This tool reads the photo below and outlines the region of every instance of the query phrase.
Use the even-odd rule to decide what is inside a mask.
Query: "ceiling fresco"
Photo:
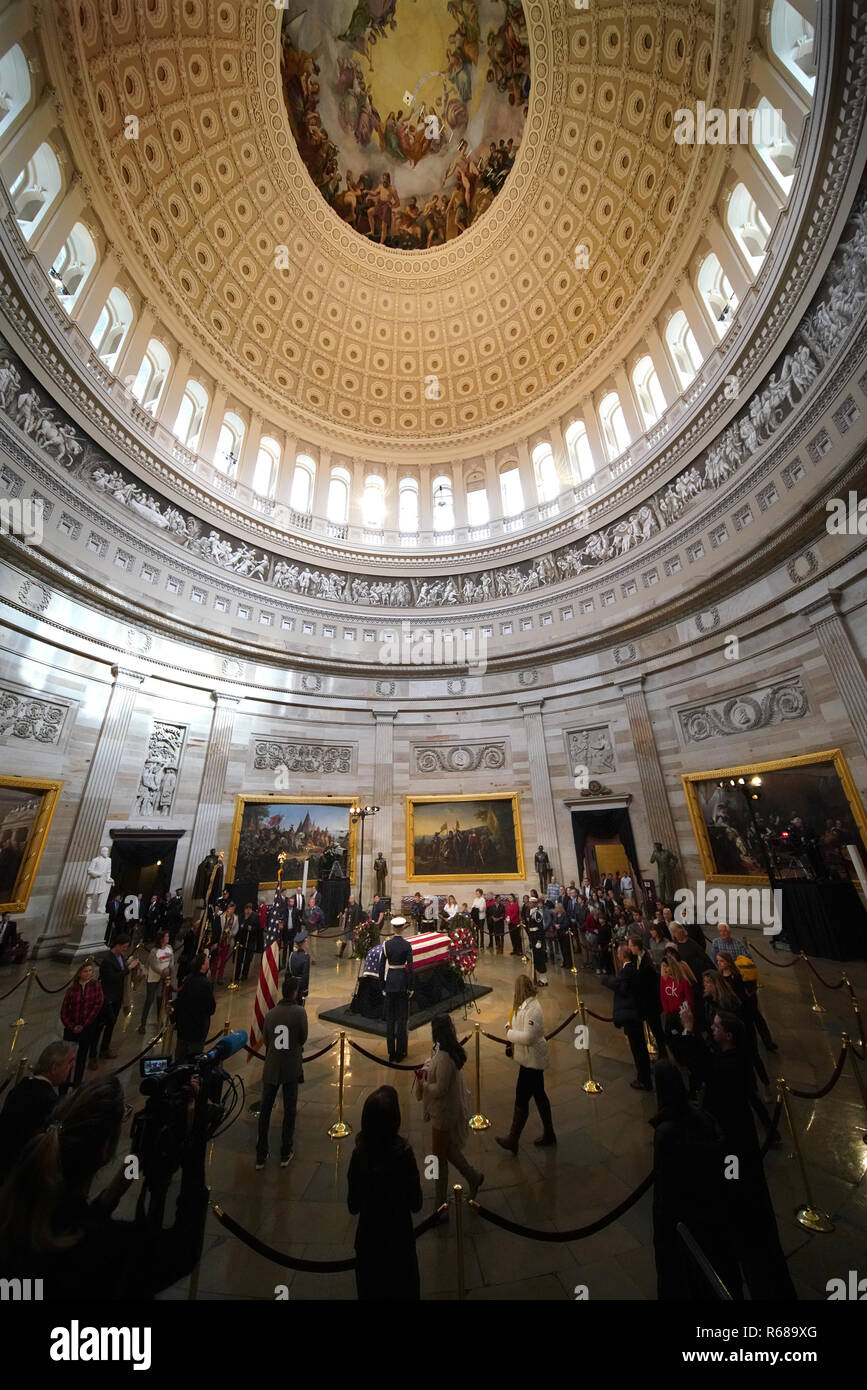
[[[319,192],[345,222],[370,240],[408,250],[427,249],[455,239],[486,211],[502,189],[517,154],[529,102],[530,65],[526,23],[521,0],[321,0],[305,8],[302,0],[289,0],[282,28],[282,84],[290,125],[300,154]]]

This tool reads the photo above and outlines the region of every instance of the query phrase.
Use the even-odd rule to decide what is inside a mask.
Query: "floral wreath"
[[[472,931],[466,926],[460,925],[452,928],[449,933],[450,941],[450,961],[464,974],[473,973],[478,957],[478,951]]]
[[[372,948],[379,944],[380,938],[379,929],[371,919],[366,919],[355,926],[353,930],[353,953],[355,958],[364,959]]]

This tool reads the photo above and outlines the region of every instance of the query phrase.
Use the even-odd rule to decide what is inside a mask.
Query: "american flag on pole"
[[[279,958],[282,920],[278,907],[278,896],[276,892],[274,900],[266,915],[263,950],[259,977],[254,1005],[254,1017],[250,1032],[250,1047],[257,1051],[264,1038],[263,1028],[265,1016],[279,1001]]]

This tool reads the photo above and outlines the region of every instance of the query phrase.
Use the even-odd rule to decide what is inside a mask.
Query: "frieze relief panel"
[[[257,736],[251,741],[248,765],[251,772],[277,772],[284,769],[291,773],[335,775],[351,776],[355,770],[357,754],[357,745],[312,741],[292,741],[266,736]]]
[[[187,730],[187,726],[155,720],[150,736],[145,760],[135,798],[135,815],[165,819],[171,816],[177,787],[180,764]]]
[[[411,768],[417,773],[429,775],[434,774],[456,773],[460,774],[480,770],[496,770],[504,768],[507,763],[507,742],[474,741],[454,744],[413,745],[411,752]]]
[[[701,743],[709,739],[744,734],[809,715],[811,711],[806,691],[799,675],[751,691],[676,712],[683,740],[686,745]]]
[[[616,761],[612,737],[608,726],[599,726],[566,732],[567,756],[571,770],[580,767],[586,768],[589,774],[616,773]]]
[[[67,703],[44,700],[19,691],[12,687],[5,685],[0,688],[0,744],[30,741],[59,748],[64,737],[65,722],[71,706]]]

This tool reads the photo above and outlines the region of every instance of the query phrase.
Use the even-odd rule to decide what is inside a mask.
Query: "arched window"
[[[378,475],[371,475],[366,478],[362,502],[362,518],[364,527],[370,530],[378,530],[383,527],[385,514],[385,486],[384,479]]]
[[[81,296],[84,288],[97,261],[96,247],[90,232],[78,221],[73,227],[66,242],[59,252],[49,273],[60,302],[69,314]]]
[[[171,361],[167,348],[156,339],[151,339],[148,345],[137,373],[130,388],[133,395],[143,407],[153,413],[171,367]]]
[[[772,51],[795,78],[802,89],[812,96],[815,86],[814,29],[787,0],[774,0],[770,23],[770,43]]]
[[[611,460],[615,459],[628,448],[631,441],[618,394],[610,391],[599,404],[599,416],[603,437]]]
[[[28,63],[21,46],[16,44],[0,58],[0,144],[20,113],[30,102],[32,94],[32,85]]]
[[[27,241],[31,243],[37,230],[41,226],[54,202],[61,195],[62,177],[59,162],[53,149],[47,142],[43,142],[24,168],[13,181],[9,190],[17,220]]]
[[[560,481],[550,443],[543,443],[535,447],[532,454],[538,498],[540,502],[544,503],[552,501],[560,494]]]
[[[795,142],[782,117],[782,113],[774,108],[766,98],[762,97],[757,106],[757,118],[753,126],[753,145],[759,157],[770,171],[776,183],[784,194],[788,194],[794,179]]]
[[[692,381],[701,365],[701,353],[683,310],[679,310],[671,317],[666,328],[665,339],[670,352],[673,364],[682,387],[686,387]]]
[[[275,488],[281,453],[280,445],[273,437],[263,436],[260,440],[258,452],[252,480],[252,491],[262,497],[268,498],[273,496]]]
[[[486,526],[490,519],[490,507],[484,480],[480,478],[469,478],[467,485],[467,511],[468,525],[473,528]]]
[[[503,518],[515,517],[524,511],[523,491],[518,466],[511,464],[505,467],[500,473],[500,483]]]
[[[697,291],[707,307],[719,337],[723,336],[732,322],[739,301],[715,253],[710,253],[702,263],[697,279]]]
[[[654,364],[650,356],[646,355],[637,362],[633,370],[633,381],[645,424],[649,427],[657,421],[666,409],[666,403]]]
[[[398,522],[399,530],[405,534],[414,534],[418,532],[419,526],[419,486],[417,480],[410,478],[402,478],[399,483],[398,502]]]
[[[326,510],[326,517],[328,521],[338,524],[346,523],[348,515],[350,476],[348,471],[340,467],[333,467],[331,471]]]
[[[245,430],[245,424],[235,412],[227,412],[224,416],[213,461],[216,468],[230,476],[234,475],[239,461]]]
[[[434,479],[432,485],[433,507],[433,527],[436,532],[451,532],[455,526],[453,485],[449,477],[443,475]]]
[[[208,392],[197,380],[189,379],[186,384],[173,431],[180,443],[191,450],[195,450],[209,400]]]
[[[584,420],[576,420],[570,424],[565,434],[565,440],[574,469],[581,481],[587,481],[595,471],[595,465]]]
[[[770,227],[743,182],[737,184],[730,198],[727,213],[728,225],[756,274],[761,266],[770,234]]]
[[[101,360],[109,367],[114,365],[127,333],[132,323],[133,313],[129,299],[119,287],[115,286],[110,292],[91,335],[91,342]]]
[[[296,457],[291,488],[289,505],[292,510],[301,514],[309,514],[312,506],[313,491],[316,468],[315,462],[310,456],[302,454]]]

